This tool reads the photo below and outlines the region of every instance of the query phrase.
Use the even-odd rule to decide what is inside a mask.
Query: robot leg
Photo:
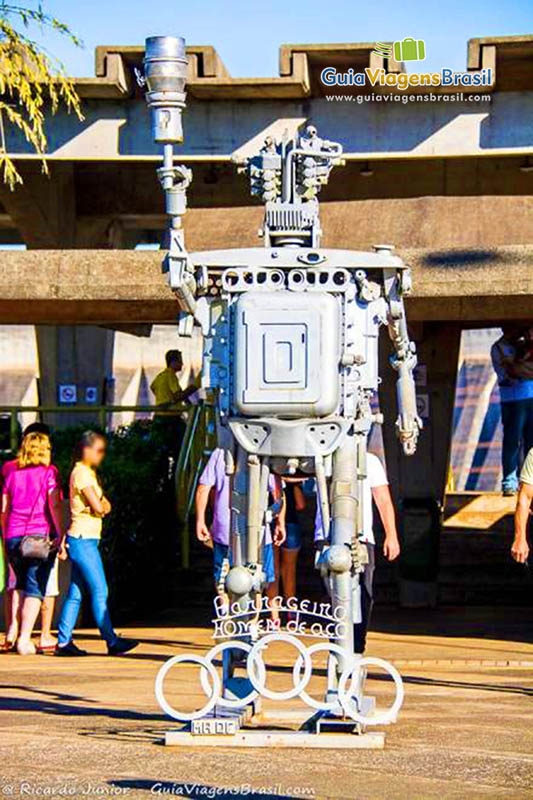
[[[348,653],[353,653],[353,593],[351,548],[356,531],[358,515],[358,495],[356,450],[353,437],[347,437],[344,442],[334,454],[331,493],[330,547],[326,551],[326,565],[328,570],[333,612],[342,624],[338,627],[342,629],[335,642]],[[346,665],[339,659],[338,669],[342,671]]]
[[[231,538],[232,566],[226,579],[226,586],[231,604],[238,602],[244,608],[252,609],[251,601],[261,592],[263,580],[262,557],[262,550],[268,492],[268,464],[255,455],[246,453],[239,445],[237,452],[236,465],[231,494]]]

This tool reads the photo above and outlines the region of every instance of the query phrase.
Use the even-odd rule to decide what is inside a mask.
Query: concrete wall
[[[39,326],[38,331],[31,325],[12,326],[3,324],[0,328],[0,405],[37,405],[39,401],[38,382],[41,387],[40,402],[45,405],[57,405],[57,383],[74,383],[78,390],[78,404],[84,404],[84,389],[91,384],[94,374],[93,364],[97,361],[99,370],[104,366],[109,378],[113,378],[113,396],[108,395],[108,401],[120,405],[152,405],[154,398],[148,387],[156,374],[163,368],[165,351],[177,347],[183,351],[185,367],[180,377],[181,383],[185,386],[201,367],[202,341],[197,335],[190,339],[178,338],[176,325],[155,325],[148,336],[142,337],[121,331],[113,332],[91,326]],[[67,413],[47,416],[51,425],[75,424],[77,416]],[[113,425],[129,424],[136,416],[147,415],[123,412],[113,417]],[[23,427],[35,420],[35,413],[20,414],[19,421]],[[37,347],[37,338],[41,341],[41,359]],[[84,414],[84,421],[93,421]],[[44,372],[48,380],[41,380]],[[57,363],[62,371],[57,372]]]

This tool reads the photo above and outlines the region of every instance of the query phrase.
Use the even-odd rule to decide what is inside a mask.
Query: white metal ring
[[[214,707],[221,694],[221,682],[218,674],[214,666],[207,658],[194,654],[180,654],[166,661],[157,674],[155,685],[155,694],[158,702],[163,711],[169,716],[180,721],[191,721],[207,715]],[[213,681],[213,686],[210,687],[211,695],[207,702],[200,710],[191,713],[177,711],[168,703],[165,697],[163,688],[164,680],[168,671],[174,666],[186,662],[197,663],[208,671]]]
[[[370,657],[364,657],[357,660],[355,666],[347,667],[341,675],[338,686],[338,696],[344,711],[355,721],[365,725],[374,725],[387,724],[395,720],[404,700],[404,689],[402,679],[397,669],[391,664],[383,659]],[[368,717],[359,713],[352,700],[353,681],[348,692],[346,685],[354,670],[370,666],[375,666],[381,668],[391,676],[396,688],[396,696],[394,701],[388,709]]]
[[[280,632],[268,634],[256,642],[248,656],[247,661],[248,676],[253,686],[261,695],[274,700],[287,700],[298,696],[307,685],[312,675],[312,664],[307,647],[300,642],[300,640],[290,634]],[[273,642],[283,642],[291,644],[298,650],[303,660],[304,666],[303,676],[293,688],[284,692],[277,692],[270,690],[266,687],[266,668],[262,656],[262,650]],[[254,667],[258,669],[258,677],[254,673]]]
[[[233,649],[239,649],[249,654],[253,647],[245,642],[237,640],[232,641],[226,641],[216,644],[205,656],[206,660],[212,664],[214,659],[226,650]],[[239,708],[253,702],[258,696],[259,692],[254,688],[249,694],[242,698],[231,699],[221,696],[218,701],[220,706],[227,708]],[[207,696],[211,690],[208,680],[207,673],[202,670],[200,676],[202,687]]]
[[[326,641],[311,645],[307,650],[309,657],[318,652],[327,652],[334,653],[352,662],[352,666],[350,674],[352,674],[355,668],[354,659],[354,655],[346,651],[345,649],[333,642]],[[300,698],[311,707],[318,710],[329,711],[334,710],[338,704],[338,699],[336,696],[333,700],[327,701],[319,701],[308,695],[306,691],[302,689],[299,694]],[[301,657],[299,656],[294,665],[293,670],[293,681],[298,677],[301,669]]]

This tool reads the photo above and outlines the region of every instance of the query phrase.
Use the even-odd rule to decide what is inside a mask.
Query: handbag
[[[52,548],[51,542],[49,537],[28,535],[23,537],[20,546],[20,553],[23,558],[41,560],[45,561],[49,558]]]
[[[49,536],[25,535],[22,538],[20,545],[20,553],[23,558],[41,560],[46,561],[49,557],[52,550],[52,544]],[[39,491],[36,496],[31,510],[30,515],[25,527],[26,532],[33,517],[36,505],[40,497],[47,480],[50,468],[48,467],[41,484]]]

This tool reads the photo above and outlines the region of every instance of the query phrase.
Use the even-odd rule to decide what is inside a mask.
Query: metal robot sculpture
[[[395,351],[390,363],[397,372],[398,435],[407,456],[415,451],[421,424],[417,411],[413,371],[416,364],[415,345],[409,340],[403,298],[410,290],[410,271],[388,245],[377,245],[372,253],[322,248],[318,196],[334,167],[342,164],[342,145],[321,138],[312,124],[294,140],[267,138],[261,150],[238,166],[249,177],[252,194],[264,201],[263,247],[188,253],[181,225],[192,172],[173,163],[173,145],[183,141],[181,114],[185,105],[186,61],[184,39],[156,36],[146,41],[145,78],[154,141],[164,146],[164,165],[158,170],[170,223],[164,271],[178,302],[181,335],[191,335],[194,324],[201,326],[204,338],[203,384],[216,403],[218,444],[224,449],[227,473],[232,476],[231,529],[232,566],[225,581],[230,600],[245,609],[264,589],[263,550],[267,516],[269,473],[288,476],[315,476],[325,544],[316,562],[329,591],[333,610],[340,609],[347,619],[357,621],[359,612],[358,581],[368,555],[361,541],[367,440],[372,423],[381,423],[381,415],[372,412],[371,399],[378,389],[378,339],[380,326],[387,326]],[[353,625],[347,624],[336,642],[342,653],[353,653]],[[327,691],[330,696],[345,666],[340,654]],[[231,674],[231,665],[226,664],[224,680]]]

